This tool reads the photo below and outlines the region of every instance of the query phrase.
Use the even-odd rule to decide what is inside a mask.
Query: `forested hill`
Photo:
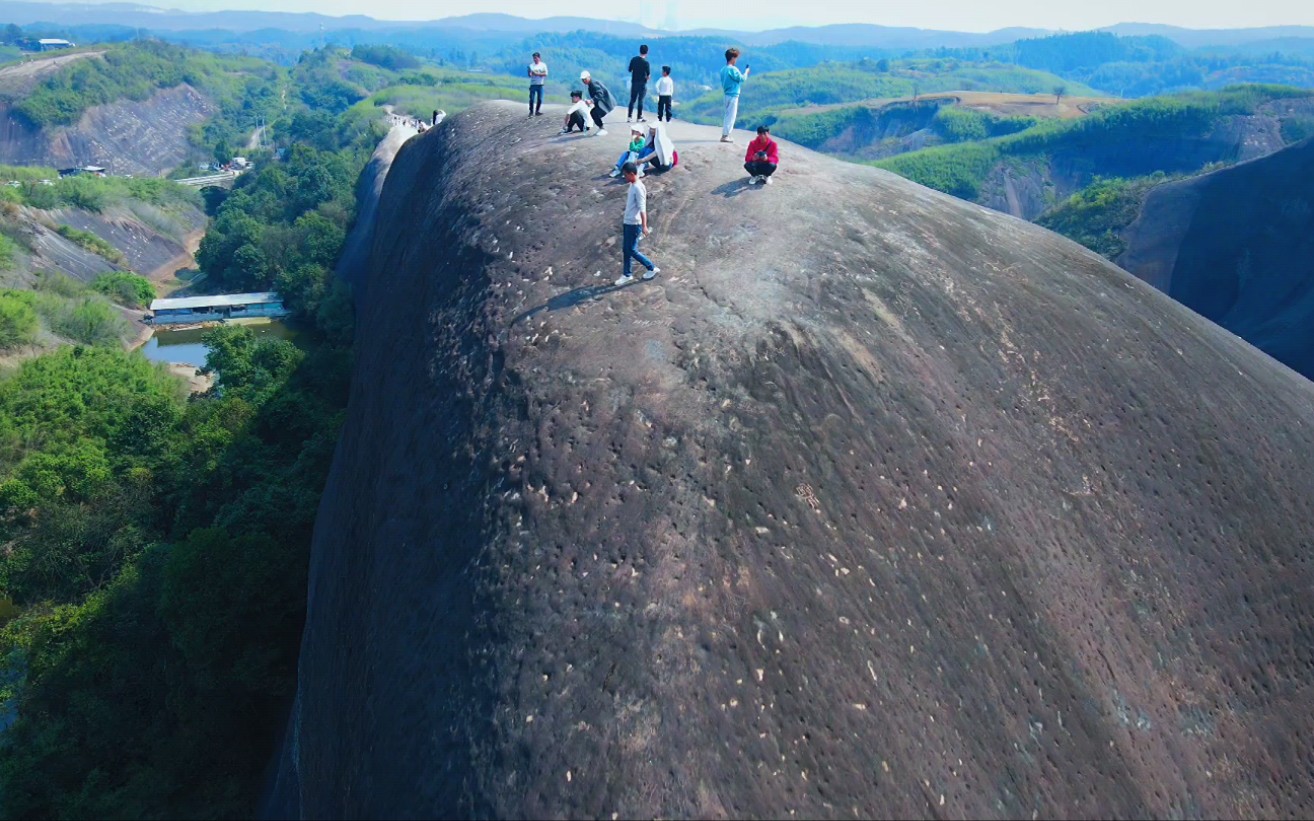
[[[396,62],[388,51],[325,49],[309,53],[290,70],[244,57],[239,72],[217,71],[234,96],[193,133],[187,148],[209,162],[230,157],[264,115],[261,145],[246,153],[255,165],[226,192],[209,188],[202,197],[168,179],[58,178],[53,169],[5,168],[18,185],[0,187],[0,545],[0,817],[244,818],[252,815],[288,708],[304,611],[309,538],[346,398],[353,324],[350,292],[330,274],[354,217],[356,177],[387,129],[385,106],[410,116],[463,108],[475,99],[504,96],[504,78]],[[162,231],[180,208],[206,209],[213,221],[197,255],[202,292],[279,290],[293,309],[298,340],[259,339],[246,327],[225,325],[206,334],[213,390],[189,397],[182,382],[121,345],[110,300],[139,305],[153,297],[151,283],[131,272],[134,252],[113,229],[136,218]],[[133,87],[149,97],[181,76],[162,63],[177,60],[185,82],[207,87],[188,67],[234,63],[166,45],[90,46],[115,58],[83,57],[84,73],[45,86],[44,100],[106,100]],[[114,273],[80,280],[41,264],[36,240],[22,227],[44,219],[57,240]],[[162,72],[135,85],[114,61],[139,59]],[[64,92],[94,87],[96,96],[70,97]]]
[[[234,57],[222,57],[151,40],[85,48],[82,59],[69,59],[70,55],[46,55],[0,69],[0,107],[12,124],[0,137],[0,162],[59,167],[98,165],[116,174],[158,175],[176,168],[219,142],[245,147],[255,123],[278,116],[283,70],[264,61]]]
[[[882,160],[878,165],[942,191],[1033,220],[1099,178],[1134,178],[1152,175],[1194,173],[1216,163],[1227,164],[1264,155],[1308,136],[1314,128],[1314,91],[1272,86],[1243,86],[1216,93],[1190,93],[1102,107],[1087,116],[1071,120],[1049,120],[1009,135],[926,149]]]

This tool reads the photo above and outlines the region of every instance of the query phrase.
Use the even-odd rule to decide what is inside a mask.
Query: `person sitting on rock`
[[[660,124],[652,124],[649,128],[645,147],[639,154],[637,162],[642,172],[645,164],[650,166],[648,173],[664,172],[678,164],[678,153],[664,126]]]
[[[609,90],[599,81],[591,77],[590,71],[581,71],[580,80],[585,83],[592,105],[590,111],[590,115],[597,128],[596,136],[606,136],[606,131],[602,119],[616,107]]]
[[[771,176],[777,169],[779,162],[778,145],[770,136],[768,126],[762,125],[757,128],[757,136],[747,147],[745,163],[744,167],[750,175],[749,184],[771,183]]]
[[[572,90],[570,94],[572,105],[566,110],[563,126],[560,133],[565,135],[577,127],[581,134],[589,130],[584,113],[591,107],[591,101],[584,100],[582,90]]]
[[[647,148],[648,143],[645,133],[645,129],[641,126],[636,125],[631,130],[631,141],[626,150],[622,152],[610,175],[612,177],[620,177],[625,163],[635,163],[639,169],[639,177],[643,176],[642,166],[638,165]]]

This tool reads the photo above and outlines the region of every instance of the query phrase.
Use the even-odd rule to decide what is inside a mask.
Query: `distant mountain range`
[[[496,13],[480,13],[427,21],[380,20],[363,15],[331,16],[322,14],[252,11],[187,12],[126,3],[72,3],[6,2],[0,5],[0,23],[68,25],[115,25],[163,31],[220,30],[243,32],[272,29],[302,33],[345,30],[378,31],[441,29],[491,33],[559,33],[584,30],[619,36],[656,38],[664,36],[703,36],[729,38],[746,45],[761,46],[791,41],[838,46],[864,46],[893,49],[987,46],[1056,33],[1049,29],[1013,27],[985,33],[975,33],[863,24],[842,24],[812,27],[794,27],[755,32],[701,29],[674,32],[651,29],[635,23],[578,17],[550,17],[536,20]],[[1236,46],[1285,39],[1314,39],[1314,26],[1285,26],[1239,29],[1198,30],[1158,24],[1122,23],[1102,29],[1121,35],[1159,35],[1188,47],[1215,45]]]

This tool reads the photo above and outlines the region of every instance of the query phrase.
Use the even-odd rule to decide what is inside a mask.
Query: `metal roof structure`
[[[151,311],[190,309],[208,307],[219,307],[257,304],[275,302],[281,302],[282,298],[275,292],[259,292],[255,293],[231,294],[176,298],[163,298],[153,300],[150,306]]]

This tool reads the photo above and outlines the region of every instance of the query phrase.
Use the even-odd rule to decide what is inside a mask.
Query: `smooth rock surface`
[[[682,166],[648,182],[657,280],[614,290],[624,186],[604,177],[626,140],[619,121],[605,138],[554,137],[560,113],[529,120],[513,104],[480,106],[407,143],[396,156],[380,202],[349,415],[317,523],[299,688],[275,807],[307,817],[805,817],[1302,816],[1314,812],[1314,597],[1314,385],[1072,242],[1028,224],[867,169],[784,145],[774,186],[745,186],[743,145],[719,145],[712,129],[674,124]]]

